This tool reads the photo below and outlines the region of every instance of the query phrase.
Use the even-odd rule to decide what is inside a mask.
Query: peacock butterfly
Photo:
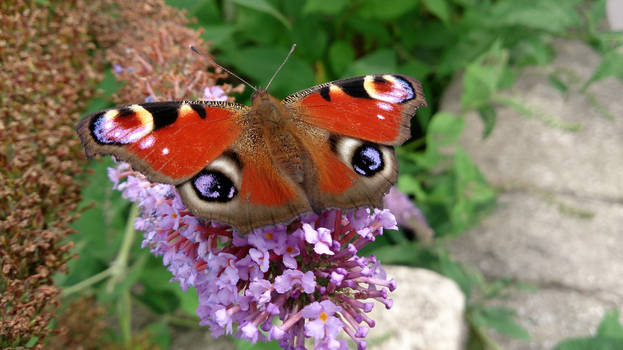
[[[295,93],[280,101],[263,89],[257,89],[252,97],[252,107],[221,101],[172,101],[135,104],[103,110],[87,116],[80,121],[76,129],[88,158],[98,154],[109,154],[129,163],[151,181],[175,185],[185,204],[196,216],[229,224],[244,233],[261,226],[289,221],[307,212],[318,212],[330,208],[382,207],[382,197],[397,180],[398,166],[393,146],[400,145],[410,137],[410,120],[420,106],[427,105],[419,81],[405,75],[383,74],[356,77],[325,83]]]

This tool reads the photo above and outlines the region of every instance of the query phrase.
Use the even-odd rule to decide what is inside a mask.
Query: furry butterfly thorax
[[[410,137],[410,120],[420,106],[426,106],[421,84],[409,76],[394,74],[383,74],[354,77],[321,84],[295,93],[282,100],[276,99],[263,89],[257,89],[252,98],[252,106],[220,101],[171,101],[134,104],[104,110],[88,115],[80,121],[76,129],[88,158],[98,154],[107,154],[129,163],[151,181],[175,185],[184,203],[196,216],[232,225],[242,233],[267,225],[288,222],[303,214],[334,208],[350,209],[364,207],[382,207],[382,197],[397,180],[398,167],[393,146],[400,145]]]

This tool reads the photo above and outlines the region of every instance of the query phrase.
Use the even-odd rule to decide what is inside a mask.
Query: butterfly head
[[[252,96],[252,108],[255,112],[262,120],[272,122],[278,125],[283,121],[285,113],[284,106],[282,102],[269,94],[265,89],[257,89]]]

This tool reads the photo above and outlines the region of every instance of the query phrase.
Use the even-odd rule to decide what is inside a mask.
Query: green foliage
[[[280,98],[315,84],[350,76],[374,73],[401,73],[410,75],[422,81],[429,107],[421,108],[413,120],[411,141],[397,149],[400,165],[399,188],[413,197],[438,237],[455,236],[472,226],[495,205],[495,193],[458,142],[464,126],[463,113],[476,110],[485,124],[485,138],[493,129],[496,121],[495,106],[504,103],[530,116],[542,115],[527,108],[516,99],[503,95],[502,91],[512,85],[515,73],[524,66],[549,64],[553,57],[552,40],[557,37],[579,37],[590,43],[604,58],[584,87],[611,75],[623,80],[623,58],[616,49],[623,41],[621,34],[601,32],[597,26],[604,14],[604,0],[583,4],[578,0],[540,0],[526,1],[504,0],[315,0],[299,1],[277,0],[169,0],[169,5],[184,9],[197,20],[192,26],[203,29],[202,38],[212,44],[211,52],[219,62],[258,85],[265,85],[294,42],[298,48],[271,85],[270,93]],[[131,305],[150,311],[153,321],[147,328],[156,343],[165,349],[170,342],[170,324],[196,326],[197,293],[193,290],[182,292],[158,259],[139,247],[139,235],[131,226],[133,209],[112,189],[105,170],[109,162],[93,163],[93,173],[83,193],[84,207],[91,206],[75,225],[79,233],[74,238],[79,258],[69,262],[70,275],[57,277],[66,294],[91,293],[108,306],[120,324],[120,332],[112,332],[113,336],[127,342],[130,336]],[[484,330],[491,329],[515,338],[529,339],[527,332],[517,324],[512,310],[487,306],[486,301],[501,294],[514,285],[505,280],[487,281],[479,272],[465,267],[453,260],[437,242],[422,244],[403,231],[388,232],[366,249],[386,264],[402,264],[432,269],[456,281],[468,299],[467,319],[470,327],[470,349],[483,349],[492,345]],[[562,350],[597,348],[601,344],[621,347],[621,328],[610,313],[604,320],[596,337],[570,340],[559,345]],[[460,115],[440,111],[440,99],[454,77],[462,77]],[[88,112],[109,106],[109,96],[119,87],[111,73],[101,84],[106,96],[92,101]],[[549,81],[564,94],[568,90],[566,80],[554,72]],[[275,349],[275,343],[251,345],[235,340],[237,349],[258,348]],[[576,128],[544,116],[545,122],[568,129]],[[236,98],[243,103],[248,102],[248,92]]]
[[[608,350],[623,349],[623,327],[619,321],[619,310],[611,310],[604,315],[604,317],[600,323],[596,335],[591,337],[569,339],[563,341],[556,346],[554,350]]]
[[[68,262],[69,274],[57,276],[57,285],[63,288],[63,295],[70,297],[77,293],[94,294],[99,302],[105,305],[116,306],[111,308],[118,320],[121,331],[121,340],[126,343],[131,339],[130,325],[133,312],[132,304],[135,300],[148,309],[153,321],[145,328],[153,336],[152,341],[166,348],[170,342],[170,323],[177,321],[169,316],[179,311],[186,314],[185,318],[194,324],[198,322],[195,313],[198,303],[198,297],[193,288],[184,293],[177,283],[170,283],[171,275],[163,266],[161,259],[155,257],[146,249],[140,248],[140,233],[134,231],[135,207],[131,207],[127,201],[121,197],[118,191],[112,189],[112,184],[107,177],[106,168],[114,165],[109,158],[102,161],[92,163],[92,175],[87,179],[90,183],[83,191],[83,207],[88,208],[74,225],[79,234],[75,239],[77,243],[75,251],[79,257]]]
[[[444,112],[435,115],[429,125],[426,136],[426,150],[420,153],[411,151],[406,147],[398,150],[401,169],[398,181],[398,187],[404,192],[413,196],[439,237],[448,234],[456,235],[475,223],[485,210],[493,204],[495,195],[484,178],[458,143],[458,139],[463,129],[464,122],[462,118]]]
[[[252,344],[244,340],[236,338],[232,338],[232,340],[236,349],[237,350],[277,350],[281,349],[278,341],[263,342],[259,342],[255,344]]]
[[[470,312],[470,322],[472,326],[480,328],[491,328],[502,334],[518,339],[529,340],[530,338],[529,334],[518,324],[512,319],[516,316],[514,311],[507,308],[497,307],[485,307],[481,308],[477,308]]]
[[[617,51],[610,51],[604,55],[600,64],[596,69],[590,79],[586,82],[586,86],[592,83],[600,80],[607,77],[612,76],[616,77],[623,81],[623,54]]]

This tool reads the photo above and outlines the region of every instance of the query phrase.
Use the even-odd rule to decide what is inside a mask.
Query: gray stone
[[[452,256],[462,261],[467,261],[478,266],[481,271],[490,277],[509,277],[538,285],[553,285],[587,293],[611,303],[610,305],[623,301],[623,215],[623,206],[590,199],[559,195],[554,199],[545,194],[520,192],[501,194],[498,198],[498,207],[494,214],[484,219],[477,228],[457,238],[451,245]]]
[[[603,307],[609,304],[583,291],[577,291],[559,286],[541,286],[537,292],[515,291],[507,299],[495,301],[494,305],[511,307],[515,309],[523,327],[530,333],[531,339],[527,341],[507,338],[493,332],[488,332],[491,337],[506,350],[518,349],[525,350],[531,350],[552,349],[562,338],[577,337],[586,337],[595,333],[596,328],[608,307]]]
[[[579,85],[565,97],[548,82],[548,73],[555,71],[564,71],[576,77],[580,83],[588,80],[600,60],[599,56],[582,43],[566,42],[557,45],[558,57],[550,68],[531,68],[521,73],[511,91],[504,94],[521,100],[529,108],[543,112],[545,118],[580,126],[579,131],[570,131],[549,125],[550,121],[522,115],[508,107],[497,108],[498,120],[492,132],[486,140],[481,140],[483,126],[475,112],[466,115],[466,129],[460,141],[493,185],[508,187],[520,187],[525,186],[548,189],[554,191],[580,194],[584,197],[600,197],[621,200],[623,196],[623,136],[623,104],[621,99],[622,83],[614,78],[608,78],[591,85],[587,95],[578,92]],[[461,85],[456,82],[447,92],[442,101],[442,110],[458,113],[460,107],[460,95]],[[590,104],[593,98],[614,117],[610,120]]]
[[[387,275],[395,278],[398,286],[391,296],[394,302],[393,306],[389,311],[381,304],[377,303],[369,316],[376,321],[376,326],[370,330],[367,338],[368,344],[368,349],[398,349],[457,350],[463,348],[465,333],[464,315],[465,307],[465,298],[456,283],[432,271],[421,269],[397,266],[386,266]]]
[[[519,74],[516,85],[506,95],[520,100],[532,109],[539,111],[540,117],[526,117],[507,107],[497,107],[497,123],[489,138],[482,140],[483,123],[474,113],[466,115],[466,128],[460,142],[489,181],[501,191],[497,209],[477,226],[448,245],[452,253],[458,260],[478,266],[487,277],[509,277],[536,286],[538,291],[531,293],[516,291],[507,299],[491,301],[518,310],[519,321],[533,335],[529,343],[496,336],[504,349],[549,349],[561,340],[570,337],[587,336],[594,332],[605,310],[613,308],[623,309],[623,178],[623,83],[613,78],[594,83],[584,94],[580,88],[600,62],[600,57],[583,43],[571,41],[556,42],[557,57],[550,67],[530,68]],[[460,107],[460,85],[456,81],[444,97],[441,109],[457,113]],[[571,83],[565,97],[548,82],[548,74],[563,71]],[[574,132],[561,127],[561,123],[578,124],[581,128]]]
[[[606,0],[606,12],[608,21],[611,29],[614,30],[623,30],[623,0]]]

